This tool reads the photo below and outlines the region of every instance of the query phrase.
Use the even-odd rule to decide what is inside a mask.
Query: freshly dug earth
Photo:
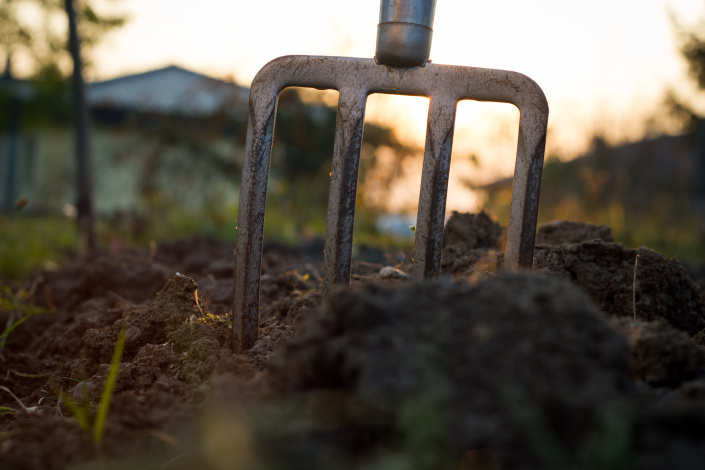
[[[534,264],[535,270],[569,279],[583,289],[604,313],[617,317],[634,317],[648,321],[662,319],[694,336],[705,328],[705,305],[700,298],[700,288],[693,283],[684,267],[679,262],[647,248],[629,250],[612,241],[610,227],[563,221],[539,226]],[[443,252],[442,267],[447,274],[472,276],[484,272],[494,272],[501,267],[503,255],[498,248],[502,244],[500,227],[484,213],[478,215],[454,213],[446,227]],[[469,233],[466,238],[455,236],[449,238],[448,233]],[[467,225],[474,226],[473,230],[457,230]],[[632,300],[636,295],[636,307]]]
[[[636,392],[631,375],[631,359],[627,342],[602,316],[583,292],[564,281],[545,277],[505,273],[474,285],[446,281],[415,283],[394,290],[370,285],[357,292],[342,292],[332,297],[321,311],[307,317],[301,333],[291,340],[275,357],[272,370],[281,394],[340,388],[350,393],[346,400],[355,402],[354,415],[332,426],[331,433],[354,422],[357,430],[349,444],[349,453],[338,458],[348,462],[360,453],[367,454],[382,442],[389,446],[399,438],[410,463],[424,459],[429,449],[443,450],[441,462],[451,467],[465,450],[490,447],[499,453],[507,467],[524,468],[541,464],[521,426],[545,424],[560,435],[569,452],[581,452],[587,439],[604,431],[606,417],[627,406],[626,400]],[[372,442],[359,442],[358,435],[380,437]],[[527,407],[542,411],[535,416],[525,415]]]
[[[613,242],[609,227],[558,221],[538,228],[534,274],[502,272],[503,229],[486,214],[453,214],[445,230],[441,280],[412,283],[409,258],[356,246],[351,288],[323,298],[321,287],[322,246],[318,240],[300,248],[268,244],[264,253],[259,341],[243,355],[232,355],[228,312],[232,293],[232,245],[204,238],[159,245],[156,254],[134,250],[102,257],[92,263],[39,273],[24,286],[49,313],[31,318],[11,333],[2,350],[0,406],[17,411],[0,415],[0,469],[117,468],[214,469],[443,468],[464,469],[605,468],[626,469],[701,468],[705,457],[705,313],[699,291],[679,262],[647,249],[629,250]],[[122,333],[126,341],[111,400],[102,398],[116,343]],[[94,415],[109,403],[104,435],[98,443]],[[0,321],[4,325],[11,312],[2,311]]]

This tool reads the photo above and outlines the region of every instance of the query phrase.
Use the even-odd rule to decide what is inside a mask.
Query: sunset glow
[[[584,152],[595,132],[617,142],[641,137],[644,119],[656,113],[665,89],[677,89],[685,97],[694,95],[686,76],[686,68],[678,54],[670,14],[689,26],[705,14],[705,8],[700,0],[600,0],[586,4],[556,0],[506,0],[490,2],[438,0],[431,58],[438,63],[516,70],[534,79],[543,89],[550,104],[550,131],[547,153],[569,158]],[[94,72],[95,78],[107,78],[174,63],[217,77],[229,77],[247,86],[256,72],[267,62],[279,56],[293,54],[373,57],[380,1],[332,2],[323,0],[236,2],[204,0],[196,4],[182,0],[125,0],[122,9],[131,13],[132,20],[124,29],[110,37],[100,49]],[[450,206],[463,178],[479,184],[512,173],[518,113],[512,106],[488,103],[460,103],[454,143],[454,180],[449,199]],[[400,137],[423,146],[428,99],[372,96],[369,101],[368,119],[395,127]]]

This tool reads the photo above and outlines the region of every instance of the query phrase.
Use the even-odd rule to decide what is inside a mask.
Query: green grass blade
[[[1,341],[8,336],[10,332],[11,332],[18,326],[30,317],[30,315],[25,315],[16,322],[12,324],[9,328],[5,329],[3,333],[1,334],[0,335],[0,341]]]
[[[118,374],[125,343],[126,323],[124,323],[118,336],[111,362],[111,366],[103,389],[93,428],[93,442],[95,447],[99,448],[101,444],[109,408]]]
[[[69,397],[62,393],[61,396],[61,402],[64,403],[72,415],[77,421],[79,425],[84,431],[89,432],[90,430],[90,410],[88,404],[79,404],[75,402]]]

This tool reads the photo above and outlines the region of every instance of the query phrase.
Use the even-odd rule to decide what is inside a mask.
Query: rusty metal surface
[[[338,110],[328,207],[324,264],[324,285],[326,291],[335,285],[347,284],[349,280],[353,240],[353,229],[359,162],[362,142],[365,108],[367,95],[360,89],[344,89],[339,96]]]
[[[540,87],[528,77],[516,72],[469,67],[428,64],[424,67],[396,68],[378,64],[372,59],[307,56],[287,56],[276,59],[263,67],[253,81],[250,96],[250,113],[243,170],[235,259],[233,338],[235,351],[247,350],[255,344],[257,333],[264,211],[278,93],[288,86],[296,86],[338,90],[340,94],[330,191],[325,254],[325,282],[327,290],[334,285],[348,285],[350,277],[350,261],[358,168],[366,97],[373,92],[430,97],[428,127],[424,157],[421,194],[418,212],[414,266],[415,277],[432,277],[438,275],[454,124],[457,102],[464,99],[510,103],[520,109],[520,125],[505,262],[508,268],[530,268],[532,264],[548,114],[548,104]]]
[[[443,96],[436,98],[432,97],[429,106],[420,195],[415,235],[414,278],[436,277],[439,272],[446,201],[457,101],[452,97]]]

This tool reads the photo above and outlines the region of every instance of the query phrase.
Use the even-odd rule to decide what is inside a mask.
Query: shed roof
[[[228,82],[210,77],[173,65],[164,68],[90,84],[88,88],[88,101],[91,106],[123,109],[162,114],[175,114],[204,117],[223,111],[229,114],[246,112],[249,93],[248,89]]]

